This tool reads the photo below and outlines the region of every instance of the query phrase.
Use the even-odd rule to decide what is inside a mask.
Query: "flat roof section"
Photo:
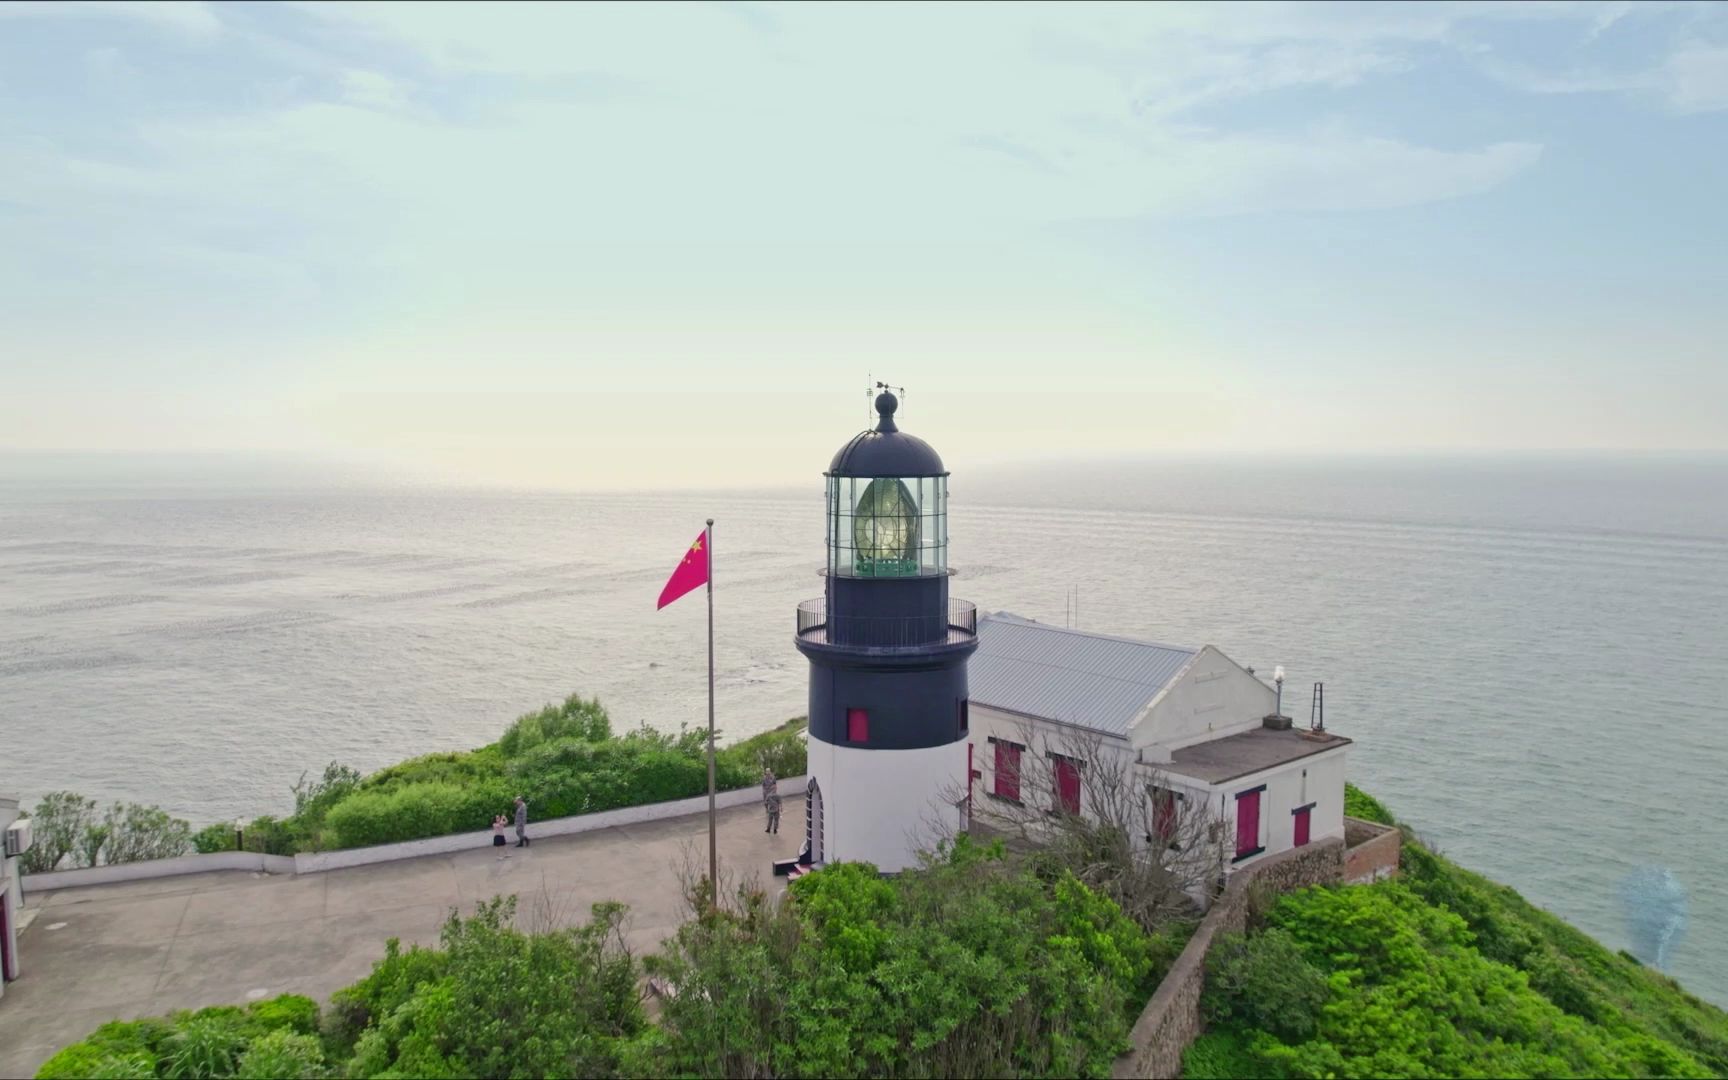
[[[1213,784],[1222,783],[1350,744],[1353,740],[1329,733],[1315,733],[1299,729],[1275,730],[1262,727],[1243,733],[1190,746],[1173,752],[1171,764],[1160,766],[1164,771]]]

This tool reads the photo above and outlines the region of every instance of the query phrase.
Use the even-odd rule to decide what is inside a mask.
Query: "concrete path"
[[[584,921],[593,902],[613,899],[630,905],[629,940],[638,956],[651,952],[686,919],[679,874],[687,860],[703,872],[707,862],[706,814],[541,840],[500,860],[493,848],[296,876],[225,872],[62,890],[28,898],[39,912],[19,941],[23,975],[0,997],[0,1077],[30,1077],[46,1058],[103,1022],[294,992],[325,1003],[330,993],[367,975],[389,936],[431,945],[453,906],[467,915],[478,901],[502,894],[519,895],[518,923],[525,928]],[[796,855],[802,839],[802,799],[787,797],[779,836],[765,836],[759,805],[720,811],[718,836],[722,883],[753,877],[776,892],[785,882],[771,876],[771,861]]]

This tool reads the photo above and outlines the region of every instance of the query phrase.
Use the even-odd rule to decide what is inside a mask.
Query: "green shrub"
[[[807,743],[803,733],[807,723],[800,717],[771,731],[753,736],[717,751],[717,767],[731,767],[755,780],[765,765],[778,777],[803,776],[807,771]]]
[[[173,1031],[172,1026],[160,1020],[117,1021],[104,1024],[84,1040],[67,1046],[44,1062],[35,1075],[42,1080],[73,1080],[77,1078],[112,1077],[153,1077],[157,1075],[158,1053]]]
[[[487,828],[495,815],[508,810],[513,794],[500,778],[467,786],[445,783],[414,783],[385,792],[363,790],[349,796],[329,811],[325,824],[337,847],[346,848],[405,841]]]
[[[319,1029],[319,1009],[317,1003],[307,996],[293,994],[283,994],[271,999],[255,1002],[248,1006],[247,1011],[250,1021],[257,1029],[267,1032],[285,1029],[293,1033],[308,1035],[316,1034]]]
[[[1348,816],[1367,821],[1388,825],[1397,825],[1392,815],[1382,803],[1353,785],[1346,783],[1345,788],[1344,813]]]
[[[1525,971],[1486,956],[1464,917],[1431,903],[1402,882],[1390,881],[1368,886],[1307,889],[1285,896],[1269,914],[1269,930],[1248,940],[1221,938],[1209,958],[1206,1006],[1218,1034],[1232,1041],[1224,1068],[1255,1076],[1710,1076],[1712,1070],[1683,1048],[1620,1023],[1594,1024],[1566,1012],[1542,994]],[[1328,992],[1307,1026],[1307,1010],[1290,1007],[1302,996],[1279,987],[1304,965],[1324,973]],[[1514,935],[1521,949],[1530,942],[1527,930],[1501,908],[1491,924]],[[1200,1072],[1212,1069],[1207,1054],[1225,1055],[1216,1043],[1197,1060]],[[1252,1070],[1241,1067],[1245,1056],[1256,1063]]]
[[[218,822],[202,828],[192,835],[192,843],[198,853],[213,853],[236,850],[236,828],[232,822]]]
[[[506,758],[513,758],[543,742],[564,738],[574,738],[592,742],[602,741],[611,737],[610,718],[598,699],[584,699],[578,694],[572,694],[560,705],[549,705],[537,712],[523,715],[509,725],[497,744]]]
[[[290,855],[302,848],[303,833],[301,823],[293,820],[280,820],[270,815],[260,815],[243,830],[244,850],[273,855]]]
[[[663,1005],[659,1030],[628,1045],[623,1058],[635,1074],[708,1076],[1103,1076],[1126,1045],[1129,1020],[1145,1002],[1134,982],[1143,981],[1152,963],[1146,935],[1107,900],[1070,878],[1050,883],[1003,860],[1000,848],[981,848],[962,839],[924,867],[884,880],[867,864],[834,864],[797,881],[778,903],[759,893],[742,893],[738,905],[687,923],[647,966],[679,991]]]
[[[451,918],[444,927],[436,963],[391,948],[368,980],[338,996],[347,1002],[362,1003],[370,1019],[357,1041],[345,1074],[352,1077],[397,1076],[577,1077],[616,1075],[622,1046],[643,1026],[634,961],[622,948],[621,905],[596,905],[589,923],[574,930],[528,935],[510,927],[516,904],[513,897],[481,904],[472,919]]]
[[[1264,1062],[1250,1047],[1251,1036],[1238,1027],[1204,1032],[1183,1054],[1181,1076],[1186,1080],[1238,1080],[1245,1077],[1257,1077],[1269,1075]]]
[[[1317,1016],[1331,992],[1325,975],[1307,960],[1294,938],[1285,930],[1274,928],[1253,935],[1221,934],[1208,949],[1202,1007],[1210,1022],[1223,1025],[1233,1021],[1249,1028],[1264,1030],[1293,1043],[1308,1038],[1315,1030]]]
[[[177,1029],[165,1044],[163,1057],[158,1066],[163,1076],[176,1080],[202,1080],[231,1076],[248,1040],[242,1012],[235,1008],[232,1015],[211,1015],[215,1010],[202,1010],[177,1024]]]
[[[86,1075],[91,1080],[146,1080],[157,1076],[156,1062],[140,1052],[126,1055],[106,1057],[95,1065]]]
[[[60,791],[46,794],[31,813],[33,845],[19,860],[23,873],[41,873],[51,871],[80,849],[80,841],[95,818],[96,802],[72,792]]]
[[[362,1033],[377,1021],[392,1014],[410,999],[421,986],[445,977],[450,960],[446,953],[416,946],[402,952],[398,938],[386,940],[384,958],[375,963],[372,972],[360,981],[333,994],[330,1009],[325,1015],[323,1031],[332,1046],[344,1051],[352,1049]]]
[[[315,1036],[299,1033],[286,1027],[268,1032],[252,1041],[240,1057],[233,1075],[241,1080],[314,1080],[324,1075],[324,1056],[320,1042]]]

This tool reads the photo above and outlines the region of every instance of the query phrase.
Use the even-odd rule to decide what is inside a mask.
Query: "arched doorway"
[[[821,788],[814,777],[808,781],[806,804],[806,838],[804,848],[809,864],[821,864],[824,860],[823,827],[823,806]]]

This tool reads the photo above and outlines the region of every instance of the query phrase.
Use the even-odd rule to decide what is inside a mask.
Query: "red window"
[[[1017,802],[1020,802],[1020,769],[1022,748],[1015,744],[998,741],[994,743],[994,792],[997,796]]]
[[[1262,850],[1259,840],[1259,816],[1262,787],[1252,791],[1243,793],[1237,796],[1236,858],[1241,859],[1257,853]]]
[[[1055,754],[1055,792],[1058,808],[1063,812],[1076,815],[1080,813],[1081,801],[1081,783],[1079,763],[1073,759]]]
[[[1310,813],[1312,805],[1299,808],[1293,814],[1294,837],[1293,846],[1303,846],[1309,843],[1310,837]]]
[[[868,743],[868,717],[866,709],[850,708],[847,711],[847,737],[849,742],[858,743]]]
[[[1154,830],[1155,836],[1165,842],[1169,842],[1175,838],[1177,827],[1177,802],[1176,793],[1168,789],[1153,788]]]

